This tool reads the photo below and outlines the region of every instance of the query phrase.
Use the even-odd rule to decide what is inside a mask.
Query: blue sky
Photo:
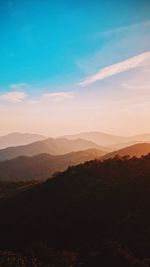
[[[40,132],[47,123],[52,124],[56,131],[52,131],[54,135],[68,131],[66,126],[71,123],[65,112],[70,112],[74,121],[80,121],[69,131],[83,130],[81,126],[88,130],[96,129],[96,122],[103,115],[109,122],[108,106],[113,109],[113,104],[116,108],[118,103],[122,103],[121,110],[125,107],[122,101],[127,100],[128,111],[133,105],[129,104],[135,102],[134,109],[142,106],[148,100],[149,92],[144,90],[133,93],[133,88],[149,88],[149,66],[150,60],[149,56],[150,46],[150,0],[107,0],[103,1],[89,0],[58,0],[54,1],[46,0],[0,0],[0,34],[1,38],[0,45],[0,108],[1,113],[0,122],[3,128],[2,133],[15,130],[34,131]],[[46,122],[32,129],[31,126],[38,108],[42,114],[48,113]],[[64,113],[64,124],[59,127],[60,121],[55,115],[56,123],[50,120],[49,114]],[[116,129],[108,124],[99,125],[98,130],[105,130],[111,132]],[[126,124],[118,127],[117,133],[124,133],[126,128],[128,115],[125,117]],[[120,107],[119,106],[111,121],[119,120]],[[145,122],[141,127],[141,131],[150,131]],[[28,113],[26,116],[26,109],[30,110],[31,123],[28,122]],[[90,107],[91,125],[86,115],[89,111]],[[138,110],[139,114],[144,117],[144,111]],[[22,127],[21,120],[25,120],[26,124]],[[12,123],[8,120],[11,113]],[[79,119],[81,112],[84,117]],[[103,106],[103,112],[98,108]],[[98,111],[91,111],[96,107]],[[139,126],[137,121],[135,129]],[[42,109],[47,105],[48,109]],[[129,132],[133,132],[133,126]],[[48,133],[52,134],[49,128]]]
[[[62,0],[58,1],[34,0],[1,0],[0,11],[0,34],[1,38],[0,47],[0,85],[2,89],[13,83],[27,83],[41,86],[49,81],[53,80],[55,85],[74,81],[79,79],[86,74],[83,70],[79,68],[77,62],[81,59],[92,54],[107,45],[108,38],[102,38],[97,34],[113,29],[146,21],[150,19],[150,1],[141,0],[119,1],[115,0],[105,1],[72,1]],[[126,51],[113,60],[105,55],[106,59],[102,64],[104,66],[133,54],[139,51],[132,51],[132,47],[127,47]],[[112,34],[111,39],[115,38]],[[56,77],[61,76],[59,80]]]

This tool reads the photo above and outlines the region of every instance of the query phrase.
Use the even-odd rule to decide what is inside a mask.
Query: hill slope
[[[26,190],[30,187],[38,183],[36,182],[38,181],[35,181],[31,180],[33,181],[29,181],[25,182],[27,181],[21,182],[23,181],[19,182],[21,181],[17,182],[14,182],[0,181],[0,198],[4,198],[11,197],[21,192],[22,191]]]
[[[148,155],[146,154],[150,153],[150,144],[148,143],[139,143],[141,144],[137,144],[126,147],[107,154],[102,157],[103,159],[112,158],[116,156],[117,155],[121,157],[126,156],[134,157],[132,156],[140,157],[144,155]]]
[[[100,147],[94,143],[92,142],[81,139],[72,140],[68,140],[64,138],[60,138],[54,139],[55,138],[50,138],[42,141],[38,141],[27,145],[15,147],[10,147],[5,149],[1,149],[0,152],[0,161],[4,161],[5,160],[14,158],[22,155],[27,156],[32,156],[37,155],[42,153],[46,153],[54,155],[69,153],[73,151],[79,151],[87,149],[92,148],[100,149]]]
[[[74,165],[76,165],[80,163],[85,163],[83,162],[97,158],[98,158],[104,154],[105,153],[101,151],[96,149],[90,149],[82,151],[74,152],[73,152],[63,155],[55,155],[57,156],[46,154],[42,154],[31,157],[21,156],[14,159],[9,160],[2,162],[0,162],[0,181],[21,181],[40,180],[48,179],[52,174],[56,172],[63,171],[68,167]]]
[[[2,149],[8,147],[12,147],[22,145],[24,145],[41,140],[43,140],[47,138],[41,135],[36,134],[22,133],[11,133],[3,136],[0,136],[0,149]]]
[[[1,241],[0,248],[8,249],[25,247],[33,242],[42,241],[47,242],[50,247],[69,248],[83,248],[99,246],[105,240],[115,240],[132,249],[140,257],[149,257],[150,245],[149,235],[150,227],[150,216],[149,212],[145,212],[145,206],[149,211],[150,195],[150,155],[141,158],[121,159],[109,159],[103,162],[97,160],[73,167],[42,184],[37,185],[26,191],[10,199],[0,200],[0,212],[1,216],[0,225],[0,231]],[[134,219],[138,217],[137,221]]]

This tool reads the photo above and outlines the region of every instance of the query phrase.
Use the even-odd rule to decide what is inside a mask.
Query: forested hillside
[[[137,258],[135,261],[135,265],[126,262],[126,265],[115,265],[118,266],[150,266],[137,264],[149,264],[144,259],[149,258],[150,244],[149,240],[150,224],[150,216],[149,212],[150,206],[150,155],[139,158],[127,158],[129,157],[109,159],[102,162],[98,160],[90,161],[75,167],[70,167],[67,171],[58,174],[52,179],[28,189],[10,199],[4,199],[0,201],[0,209],[1,219],[0,223],[1,249],[8,250],[16,249],[19,251],[23,251],[33,243],[44,242],[49,248],[61,251],[68,250],[77,252],[79,257],[80,252],[86,251],[87,258],[95,256],[87,256],[94,251],[99,254],[99,265],[101,261],[109,264],[109,259],[102,260],[102,250],[107,247],[107,255],[114,255],[112,251],[118,252],[117,260],[128,255],[128,260]],[[138,263],[138,260],[143,261],[143,263]],[[112,265],[102,265],[105,266],[114,266]],[[88,267],[93,265],[84,265]],[[83,255],[81,252],[83,261]]]

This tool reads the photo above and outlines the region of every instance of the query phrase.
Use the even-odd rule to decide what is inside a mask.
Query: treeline
[[[106,267],[148,267],[150,263],[150,259],[139,260],[133,256],[132,252],[128,249],[124,247],[124,249],[118,242],[108,242],[99,247],[99,249],[95,250],[85,250],[85,249],[78,251],[71,251],[67,250],[59,251],[53,250],[47,247],[45,243],[38,242],[40,243],[35,243],[31,245],[22,253],[0,251],[0,266],[3,267],[13,267],[11,266],[18,267],[82,267],[80,266],[89,267],[97,267],[101,266]]]

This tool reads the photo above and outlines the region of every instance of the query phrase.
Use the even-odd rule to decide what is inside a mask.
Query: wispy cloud
[[[46,99],[51,100],[56,102],[60,102],[65,100],[73,98],[74,96],[73,92],[50,92],[52,93],[47,93],[43,95],[43,99]]]
[[[121,62],[111,65],[102,69],[95,74],[91,76],[88,77],[84,80],[79,83],[80,86],[86,86],[114,75],[136,68],[146,66],[150,64],[150,51],[146,51],[148,52],[145,52],[136,56],[130,58]]]
[[[108,30],[104,32],[98,32],[91,36],[90,42],[97,42],[97,47],[92,52],[85,56],[81,57],[76,60],[76,63],[82,72],[85,78],[91,76],[96,73],[100,70],[107,66],[110,66],[117,63],[125,60],[134,56],[142,54],[146,51],[150,51],[150,21],[145,21],[145,22],[129,25]],[[103,44],[100,47],[99,44]]]
[[[0,100],[6,101],[7,102],[12,103],[16,104],[14,103],[19,103],[23,101],[25,98],[26,100],[27,94],[23,92],[19,92],[15,91],[13,92],[8,92],[2,95],[0,95]]]
[[[102,32],[98,32],[94,34],[95,36],[100,37],[110,37],[112,34],[114,37],[114,34],[118,34],[122,33],[126,31],[129,32],[135,30],[141,30],[142,27],[142,30],[144,26],[144,28],[146,27],[150,27],[150,20],[148,20],[138,23],[128,25],[124,26],[122,26],[110,29]]]
[[[15,84],[10,84],[9,88],[10,86],[10,89],[17,90],[21,90],[27,87],[28,87],[30,86],[26,83],[13,83]]]

